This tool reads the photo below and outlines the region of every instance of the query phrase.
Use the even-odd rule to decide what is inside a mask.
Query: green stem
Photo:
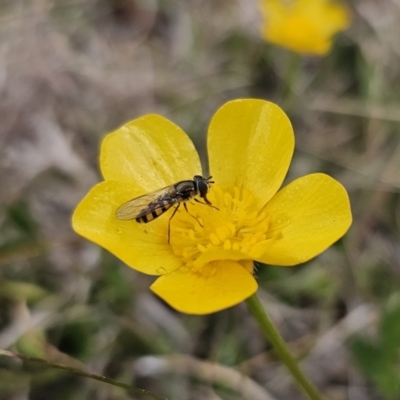
[[[30,362],[34,362],[44,364],[51,368],[59,369],[70,373],[76,375],[92,379],[125,389],[130,392],[150,397],[156,400],[167,400],[167,399],[154,394],[146,390],[134,387],[130,385],[111,379],[98,375],[86,372],[73,367],[70,367],[66,365],[51,362],[40,358],[27,356],[25,355],[1,349],[0,350],[0,355],[12,358],[17,358],[26,361]]]
[[[302,60],[301,56],[295,53],[290,52],[287,56],[287,64],[281,84],[281,102],[285,108],[289,108],[294,100],[296,93],[295,94],[296,81],[298,80],[301,70],[301,66]]]
[[[290,352],[285,342],[271,320],[266,313],[256,294],[255,294],[246,300],[247,307],[259,324],[264,334],[272,344],[277,354],[288,369],[298,385],[311,400],[322,400],[322,396],[316,388],[306,376],[302,372],[296,360]]]

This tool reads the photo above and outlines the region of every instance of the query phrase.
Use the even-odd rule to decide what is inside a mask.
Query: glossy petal
[[[140,224],[135,221],[120,221],[115,216],[115,211],[119,206],[137,195],[137,191],[125,183],[109,181],[105,181],[92,188],[75,210],[72,220],[74,230],[81,235],[105,248],[133,268],[147,274],[158,275],[172,271],[181,266],[181,260],[175,256],[167,242],[167,228],[169,212],[148,224]]]
[[[271,229],[280,229],[280,234],[273,240],[258,244],[258,249],[254,251],[263,255],[256,260],[267,264],[289,266],[305,262],[321,253],[345,234],[351,224],[352,218],[348,194],[342,185],[332,178],[324,174],[317,173],[305,176],[294,181],[280,191],[266,206],[266,210],[271,217],[272,224]],[[283,225],[279,227],[283,220]]]
[[[194,175],[201,174],[201,164],[197,153],[191,140],[179,127],[163,117],[158,115],[147,115],[130,122],[105,137],[102,143],[100,161],[102,173],[105,180],[121,181],[131,184],[140,189],[142,194],[187,179],[192,179]]]
[[[291,124],[285,113],[277,106],[267,101],[250,99],[231,101],[222,106],[213,117],[208,131],[208,146],[210,169],[215,181],[223,188],[246,187],[255,196],[259,209],[278,191],[288,170],[294,148],[294,137]]]
[[[225,261],[216,261],[208,265],[209,273],[201,275],[190,272],[190,270],[184,271],[181,269],[169,274],[161,276],[155,281],[151,287],[152,290],[174,308],[179,311],[191,314],[206,314],[222,310],[237,304],[249,297],[257,290],[257,284],[253,276],[242,266],[236,262],[227,260]]]

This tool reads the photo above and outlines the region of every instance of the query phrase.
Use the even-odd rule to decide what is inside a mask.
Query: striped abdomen
[[[135,219],[139,223],[147,223],[159,217],[175,204],[176,200],[168,196],[161,196],[161,197],[149,203],[148,206],[143,209]]]

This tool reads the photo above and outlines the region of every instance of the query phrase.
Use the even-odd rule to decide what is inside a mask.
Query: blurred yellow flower
[[[92,188],[76,209],[73,216],[73,226],[76,232],[109,250],[131,267],[144,273],[159,276],[150,288],[173,307],[180,311],[192,314],[207,314],[235,305],[253,294],[257,289],[253,261],[282,266],[292,266],[313,258],[335,242],[346,232],[351,223],[351,212],[347,192],[340,183],[322,173],[311,174],[298,179],[278,191],[288,170],[294,148],[294,136],[290,121],[279,107],[266,101],[249,99],[228,102],[218,110],[212,119],[208,134],[208,149],[210,170],[216,183],[210,187],[209,199],[217,209],[191,201],[187,203],[189,214],[182,206],[171,221],[170,244],[167,234],[172,209],[148,224],[140,224],[135,221],[123,221],[116,218],[116,210],[128,200],[185,179],[191,179],[202,172],[199,157],[191,141],[180,128],[161,116],[147,115],[132,121],[105,137],[101,150],[100,163],[104,181]]]
[[[270,42],[287,48],[295,52],[316,55],[324,55],[331,49],[333,36],[338,32],[346,29],[350,23],[350,17],[348,9],[343,5],[331,0],[260,0],[260,6],[264,21],[261,29],[264,39]]]

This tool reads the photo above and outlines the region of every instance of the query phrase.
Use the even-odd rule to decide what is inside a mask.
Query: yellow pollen
[[[220,243],[220,241],[218,237],[215,233],[211,233],[209,237],[210,240],[213,245],[218,246]]]
[[[200,252],[205,252],[207,249],[205,246],[200,243],[198,243],[197,247]]]
[[[254,196],[250,191],[236,187],[224,190],[217,185],[213,185],[208,196],[209,200],[215,208],[192,201],[186,203],[189,214],[182,206],[171,221],[171,238],[170,243],[173,251],[177,256],[182,258],[182,264],[193,272],[208,277],[215,273],[212,261],[221,260],[234,260],[240,262],[247,270],[251,269],[253,259],[252,250],[258,243],[273,240],[282,235],[282,230],[289,222],[287,216],[281,214],[275,217],[268,215],[264,210],[259,210]]]
[[[230,241],[228,240],[227,239],[224,243],[224,247],[223,245],[224,250],[230,250],[232,247],[232,245]]]

